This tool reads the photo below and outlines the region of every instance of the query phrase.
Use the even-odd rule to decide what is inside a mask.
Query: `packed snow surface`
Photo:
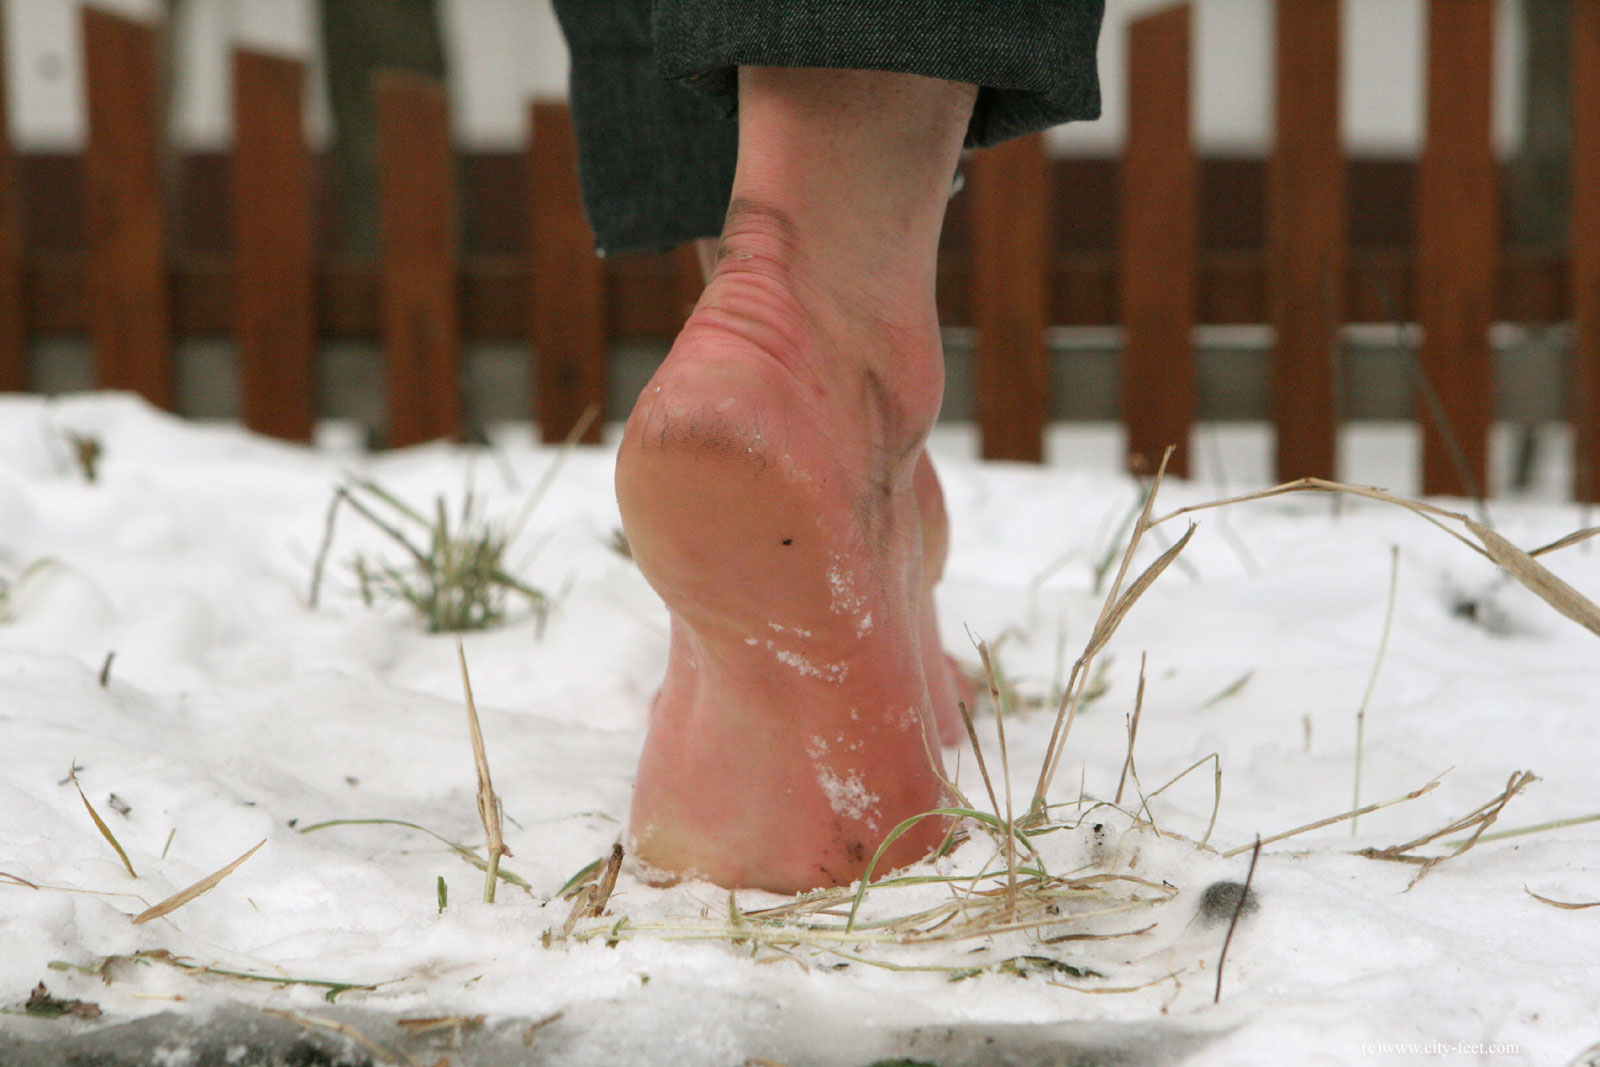
[[[559,456],[509,427],[487,449],[436,445],[370,456],[327,434],[314,450],[172,419],[123,396],[65,398],[0,397],[0,1053],[38,1057],[116,1027],[154,1062],[189,1063],[209,1024],[243,1063],[254,1040],[324,1028],[354,1062],[856,1064],[901,1057],[933,1062],[1282,1064],[1591,1062],[1600,1039],[1600,910],[1555,907],[1600,901],[1600,821],[1492,836],[1600,812],[1600,641],[1440,529],[1396,506],[1349,497],[1291,495],[1194,513],[1147,534],[1130,577],[1198,523],[1191,543],[1137,602],[1106,650],[1049,795],[1065,828],[1040,840],[1040,861],[1055,873],[1121,874],[1147,883],[1139,903],[1044,932],[1125,936],[1044,943],[1024,932],[925,946],[837,939],[766,948],[736,937],[733,916],[785,901],[698,883],[651,888],[624,865],[603,917],[574,924],[559,889],[620,839],[649,702],[666,660],[665,611],[612,537],[618,525],[606,448],[573,450],[510,543],[507,569],[552,599],[546,620],[513,594],[505,625],[464,639],[514,876],[485,904],[482,875],[446,842],[484,846],[455,644],[391,598],[365,604],[351,560],[407,565],[402,549],[348,506],[338,512],[316,607],[307,598],[335,487],[365,477],[431,519],[436,498],[508,528]],[[1016,804],[1030,797],[1055,717],[1055,692],[1098,616],[1140,485],[1113,471],[1114,431],[1078,430],[1053,439],[1051,467],[980,464],[959,430],[935,438],[954,530],[941,606],[946,646],[976,664],[972,636],[988,641],[1017,702],[1004,724]],[[1205,431],[1206,481],[1166,483],[1156,513],[1261,485],[1262,434]],[[1428,868],[1356,855],[1425,836],[1495,799],[1519,770],[1537,774],[1471,851]],[[1489,501],[1493,528],[1528,549],[1585,526],[1583,510],[1545,493]],[[1357,801],[1357,711],[1364,706],[1359,802],[1421,796],[1262,847],[1217,986],[1218,961],[1234,910],[1248,868],[1251,842],[1349,811]],[[1407,490],[1405,433],[1365,430],[1344,442],[1363,479]],[[1600,540],[1540,557],[1578,592],[1600,598]],[[913,871],[977,874],[999,862],[992,839],[975,830],[949,855]],[[261,843],[265,845],[205,895],[138,926],[131,919]],[[869,892],[864,917],[951,900],[949,885]],[[450,1016],[427,1053],[398,1049],[385,1021]],[[53,998],[97,1005],[98,1019],[24,1013],[41,981]],[[944,755],[974,805],[988,801],[971,749]],[[1110,807],[1123,774],[1142,658],[1146,686],[1121,809]],[[991,773],[999,774],[997,722],[986,702],[976,722]],[[873,785],[837,780],[835,805],[849,810]],[[86,799],[122,846],[135,879],[94,824]],[[1471,827],[1415,850],[1445,856]],[[100,450],[92,482],[76,457],[91,440]],[[839,578],[835,600],[852,611],[853,589]]]

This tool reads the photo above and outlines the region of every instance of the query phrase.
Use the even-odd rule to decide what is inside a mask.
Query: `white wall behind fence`
[[[547,0],[440,0],[453,78],[453,105],[459,141],[472,148],[512,148],[526,136],[526,101],[535,94],[563,96],[568,59]],[[318,64],[315,0],[103,0],[95,1],[104,7],[152,19],[172,5],[178,10],[171,133],[186,147],[223,147],[229,138],[228,52],[240,43],[305,57],[314,67],[308,93],[309,127],[319,141],[327,132],[327,119]],[[1344,0],[1342,113],[1346,142],[1354,152],[1410,155],[1420,144],[1423,108],[1425,0]],[[1204,152],[1261,154],[1270,147],[1272,92],[1272,1],[1268,0],[1195,0],[1195,141]],[[24,149],[76,149],[84,137],[83,79],[79,55],[78,0],[13,0],[5,5],[6,71],[13,141]],[[1120,148],[1126,116],[1126,21],[1162,6],[1169,0],[1108,0],[1099,58],[1104,98],[1103,119],[1054,130],[1050,144],[1059,153],[1112,154]],[[1494,63],[1496,136],[1502,152],[1515,148],[1522,64],[1517,0],[1499,0]]]

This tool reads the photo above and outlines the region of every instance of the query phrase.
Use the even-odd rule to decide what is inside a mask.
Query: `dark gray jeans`
[[[571,55],[570,99],[579,141],[579,162],[586,210],[601,253],[665,249],[684,241],[719,234],[730,193],[737,143],[736,68],[741,65],[895,70],[981,86],[965,142],[970,148],[989,145],[1071,120],[1096,118],[1100,105],[1095,53],[1104,0],[653,0],[553,0]]]

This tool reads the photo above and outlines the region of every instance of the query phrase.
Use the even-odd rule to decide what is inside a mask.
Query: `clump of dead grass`
[[[453,521],[444,497],[437,497],[429,517],[374,481],[352,477],[335,491],[327,513],[324,538],[314,565],[309,602],[317,607],[326,559],[334,536],[336,518],[341,505],[349,508],[389,539],[403,554],[403,562],[357,553],[349,563],[362,599],[369,607],[379,601],[401,602],[411,607],[434,633],[490,629],[505,622],[509,600],[514,596],[526,602],[541,629],[549,607],[549,596],[511,574],[504,559],[514,531],[485,519],[471,493],[466,494]]]
[[[509,602],[519,598],[531,610],[541,636],[551,603],[550,595],[515,576],[505,557],[510,544],[520,535],[538,503],[548,491],[568,455],[599,413],[593,406],[578,420],[516,517],[506,524],[485,517],[472,491],[466,492],[454,519],[444,496],[436,496],[430,514],[410,504],[373,479],[350,476],[335,490],[326,514],[323,539],[314,560],[308,601],[315,609],[341,506],[353,511],[402,551],[402,561],[356,553],[350,564],[361,598],[369,607],[378,601],[401,602],[411,607],[434,633],[477,631],[503,624]]]

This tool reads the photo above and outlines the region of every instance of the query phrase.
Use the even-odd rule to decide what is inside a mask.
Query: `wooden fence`
[[[1046,326],[1119,323],[1124,329],[1121,400],[1134,462],[1149,462],[1169,443],[1184,445],[1195,413],[1192,327],[1207,322],[1270,322],[1276,340],[1271,367],[1279,476],[1332,475],[1339,408],[1337,330],[1345,322],[1415,320],[1423,328],[1418,417],[1423,426],[1425,491],[1470,495],[1483,489],[1493,391],[1487,333],[1490,321],[1575,323],[1576,350],[1569,390],[1577,497],[1594,501],[1600,460],[1600,0],[1572,4],[1573,204],[1568,248],[1530,253],[1501,247],[1489,112],[1493,0],[1429,0],[1426,143],[1416,182],[1414,249],[1353,249],[1347,237],[1347,175],[1338,129],[1340,9],[1337,0],[1277,0],[1276,144],[1267,168],[1265,249],[1223,252],[1199,247],[1199,171],[1190,139],[1190,8],[1176,5],[1133,21],[1130,34],[1128,135],[1119,173],[1115,248],[1065,251],[1052,242],[1062,168],[1033,136],[974,156],[939,271],[942,320],[976,328],[977,410],[986,457],[1039,460],[1048,413]],[[235,143],[231,158],[231,255],[173,250],[160,154],[157,40],[152,27],[88,7],[81,15],[90,125],[82,172],[87,254],[39,256],[24,245],[17,158],[0,144],[0,389],[26,390],[29,336],[52,331],[91,337],[98,383],[174,405],[174,338],[229,332],[236,339],[243,420],[256,431],[299,440],[310,436],[317,351],[326,337],[379,336],[383,342],[392,446],[459,433],[463,340],[521,338],[535,355],[537,420],[547,441],[563,438],[587,406],[605,403],[607,350],[617,339],[671,338],[699,287],[692,253],[597,260],[579,207],[572,126],[562,103],[533,102],[523,176],[529,223],[524,255],[466,256],[461,247],[447,103],[441,86],[400,74],[378,79],[381,251],[378,264],[332,261],[317,255],[311,156],[302,126],[305,67],[297,61],[240,50],[233,55]]]

